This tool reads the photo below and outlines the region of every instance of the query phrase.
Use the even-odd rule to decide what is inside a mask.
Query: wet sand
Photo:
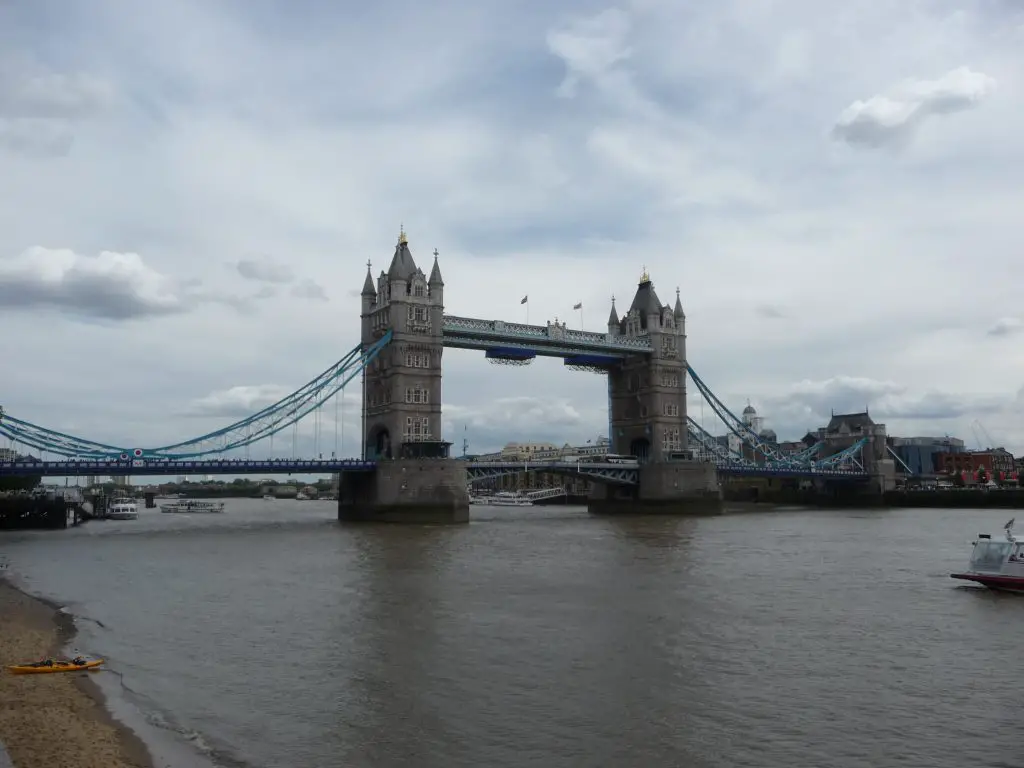
[[[153,768],[153,761],[142,741],[130,730],[115,721],[107,711],[102,694],[90,675],[107,673],[67,673],[43,675],[12,675],[4,668],[8,665],[60,654],[63,647],[75,635],[71,618],[58,612],[55,606],[24,594],[0,578],[0,738],[16,768]]]

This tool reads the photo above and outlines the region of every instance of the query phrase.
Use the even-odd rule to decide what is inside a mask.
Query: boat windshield
[[[1010,541],[1001,541],[981,540],[976,545],[972,554],[971,566],[978,570],[1000,570],[1007,558],[1013,545]]]

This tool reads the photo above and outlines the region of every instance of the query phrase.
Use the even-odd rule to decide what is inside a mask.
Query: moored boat
[[[979,534],[973,548],[968,566],[965,571],[950,574],[951,578],[975,582],[991,589],[1011,592],[1024,593],[1024,542],[1018,542],[1012,533],[1015,517],[1004,526],[1005,540],[993,539],[990,534]]]
[[[225,505],[224,502],[215,502],[199,500],[185,500],[159,506],[162,513],[223,513]]]
[[[138,515],[138,510],[135,500],[127,497],[118,497],[111,500],[106,511],[106,516],[108,519],[121,520],[137,519]]]

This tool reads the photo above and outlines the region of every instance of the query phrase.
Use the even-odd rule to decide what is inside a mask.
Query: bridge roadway
[[[46,477],[192,475],[201,474],[228,474],[232,475],[255,474],[332,474],[338,472],[365,472],[374,470],[377,462],[354,459],[276,459],[256,460],[234,459],[181,460],[136,459],[132,460],[89,460],[0,462],[0,476],[39,475]]]
[[[445,315],[442,321],[442,336],[445,347],[490,351],[506,351],[515,350],[540,356],[559,357],[563,358],[589,354],[595,354],[612,359],[621,359],[636,355],[650,355],[652,351],[649,337],[628,337],[571,329],[560,324],[540,326],[492,320]]]
[[[367,472],[376,469],[377,462],[357,459],[238,459],[164,460],[145,458],[142,459],[41,461],[27,460],[0,462],[0,476],[21,476],[40,475],[45,477],[193,475],[198,474],[222,475],[265,474],[331,474],[339,472]],[[612,484],[633,485],[638,483],[638,469],[635,465],[595,462],[465,462],[468,478],[472,481],[532,471],[540,471],[564,475],[573,475]],[[755,477],[796,477],[858,480],[868,478],[867,472],[835,469],[775,467],[769,465],[717,464],[720,475]]]

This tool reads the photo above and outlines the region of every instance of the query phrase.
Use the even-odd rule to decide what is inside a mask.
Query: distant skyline
[[[270,403],[340,358],[359,341],[359,292],[369,259],[375,274],[388,264],[401,224],[418,264],[428,270],[437,247],[451,314],[524,321],[527,295],[531,323],[561,320],[603,331],[613,295],[625,307],[646,268],[664,302],[680,287],[692,366],[737,415],[749,399],[782,439],[795,439],[836,412],[865,409],[894,435],[956,435],[971,444],[974,419],[1011,452],[1024,453],[1023,260],[1018,253],[1024,118],[1024,7],[1006,1],[968,5],[881,0],[844,7],[798,0],[763,5],[739,0],[639,0],[599,6],[577,0],[548,4],[389,1],[367,6],[304,0],[285,6],[237,1],[134,5],[105,0],[42,0],[0,5],[0,313],[1,405],[17,417],[97,441],[148,447],[207,432]],[[465,425],[474,451],[523,440],[581,443],[607,428],[605,380],[544,358],[525,368],[491,367],[478,352],[445,350],[444,435],[459,453]],[[354,381],[343,402],[347,453],[358,454],[359,389]],[[334,451],[334,407],[327,406],[322,431]],[[300,431],[299,452],[313,453],[311,422]],[[290,456],[290,434],[274,444]],[[701,413],[691,385],[690,414]]]

